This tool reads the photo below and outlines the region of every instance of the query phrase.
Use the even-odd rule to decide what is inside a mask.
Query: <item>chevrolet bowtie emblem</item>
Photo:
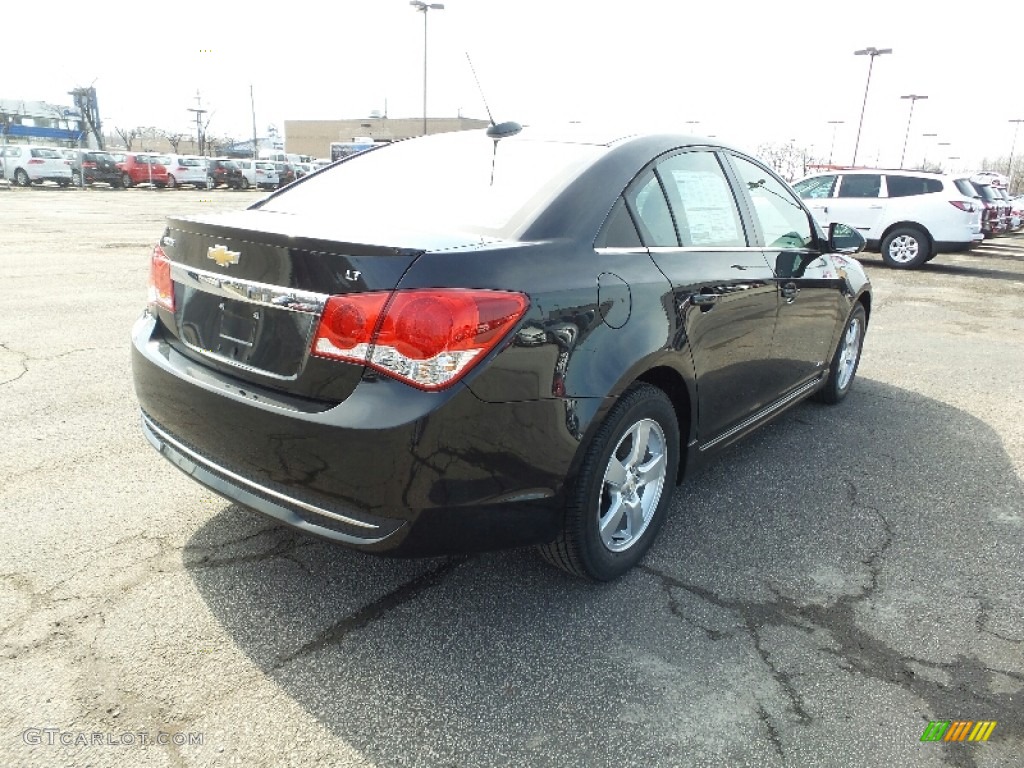
[[[228,250],[223,244],[208,248],[207,257],[215,261],[217,265],[223,267],[239,263],[240,252],[232,251]]]

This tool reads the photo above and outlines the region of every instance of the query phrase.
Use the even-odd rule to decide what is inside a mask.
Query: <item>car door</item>
[[[772,394],[766,378],[778,300],[772,272],[759,246],[750,244],[733,195],[716,153],[709,150],[684,150],[662,158],[637,179],[625,195],[651,257],[673,286],[673,307],[678,325],[674,346],[689,353],[695,376],[698,405],[698,441],[711,444],[766,404]]]
[[[771,350],[772,368],[770,373],[776,397],[784,397],[793,392],[813,386],[827,370],[834,337],[842,320],[843,293],[847,286],[830,257],[825,238],[797,196],[780,180],[764,167],[739,154],[729,152],[728,156],[749,205],[759,241],[764,244],[764,255],[773,268],[779,299],[777,316]]]
[[[886,203],[882,182],[882,174],[872,173],[859,173],[841,175],[835,195],[829,202],[830,212],[830,223],[841,223],[852,227],[861,233],[867,240],[876,242],[881,238],[879,225],[884,214]]]

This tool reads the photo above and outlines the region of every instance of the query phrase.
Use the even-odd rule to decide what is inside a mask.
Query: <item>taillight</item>
[[[443,289],[424,289],[411,291],[377,292],[332,297],[328,300],[314,338],[312,353],[317,356],[367,365],[395,378],[424,390],[441,390],[461,378],[498,343],[527,310],[528,300],[523,294],[481,290]]]
[[[973,203],[969,201],[963,200],[949,200],[950,204],[959,209],[966,212],[973,213],[975,209]]]
[[[87,161],[83,163],[83,168],[89,168],[93,169],[97,167],[97,165],[95,162]]]
[[[171,277],[171,264],[169,259],[158,244],[154,249],[151,258],[148,292],[150,305],[162,307],[171,312],[174,312],[174,302],[173,283]]]

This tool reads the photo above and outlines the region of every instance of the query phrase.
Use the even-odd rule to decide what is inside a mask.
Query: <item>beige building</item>
[[[374,117],[360,119],[338,120],[285,120],[285,152],[324,158],[330,158],[330,146],[331,142],[350,141],[358,137],[370,137],[379,141],[391,141],[423,135],[423,118],[396,118]],[[429,134],[485,128],[490,123],[486,120],[456,117],[452,118],[427,118],[427,130]]]

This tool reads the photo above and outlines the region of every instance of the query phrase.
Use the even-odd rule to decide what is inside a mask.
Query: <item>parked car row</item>
[[[245,159],[237,160],[225,157],[209,158],[199,156],[125,151],[105,151],[86,149],[58,148],[29,145],[0,146],[0,178],[6,177],[15,185],[26,187],[50,181],[63,187],[78,186],[84,185],[105,184],[113,188],[127,188],[142,185],[164,188],[192,187],[210,189],[221,187],[236,189],[275,189],[311,172],[311,168],[298,169],[292,163]]]
[[[879,251],[885,263],[891,267],[907,269],[920,267],[940,253],[970,250],[984,239],[1020,228],[1021,216],[1013,223],[1010,199],[1004,187],[996,186],[988,176],[961,177],[921,171],[859,168],[831,168],[795,182],[794,188],[824,228],[832,222],[851,225],[866,238],[868,249]]]

